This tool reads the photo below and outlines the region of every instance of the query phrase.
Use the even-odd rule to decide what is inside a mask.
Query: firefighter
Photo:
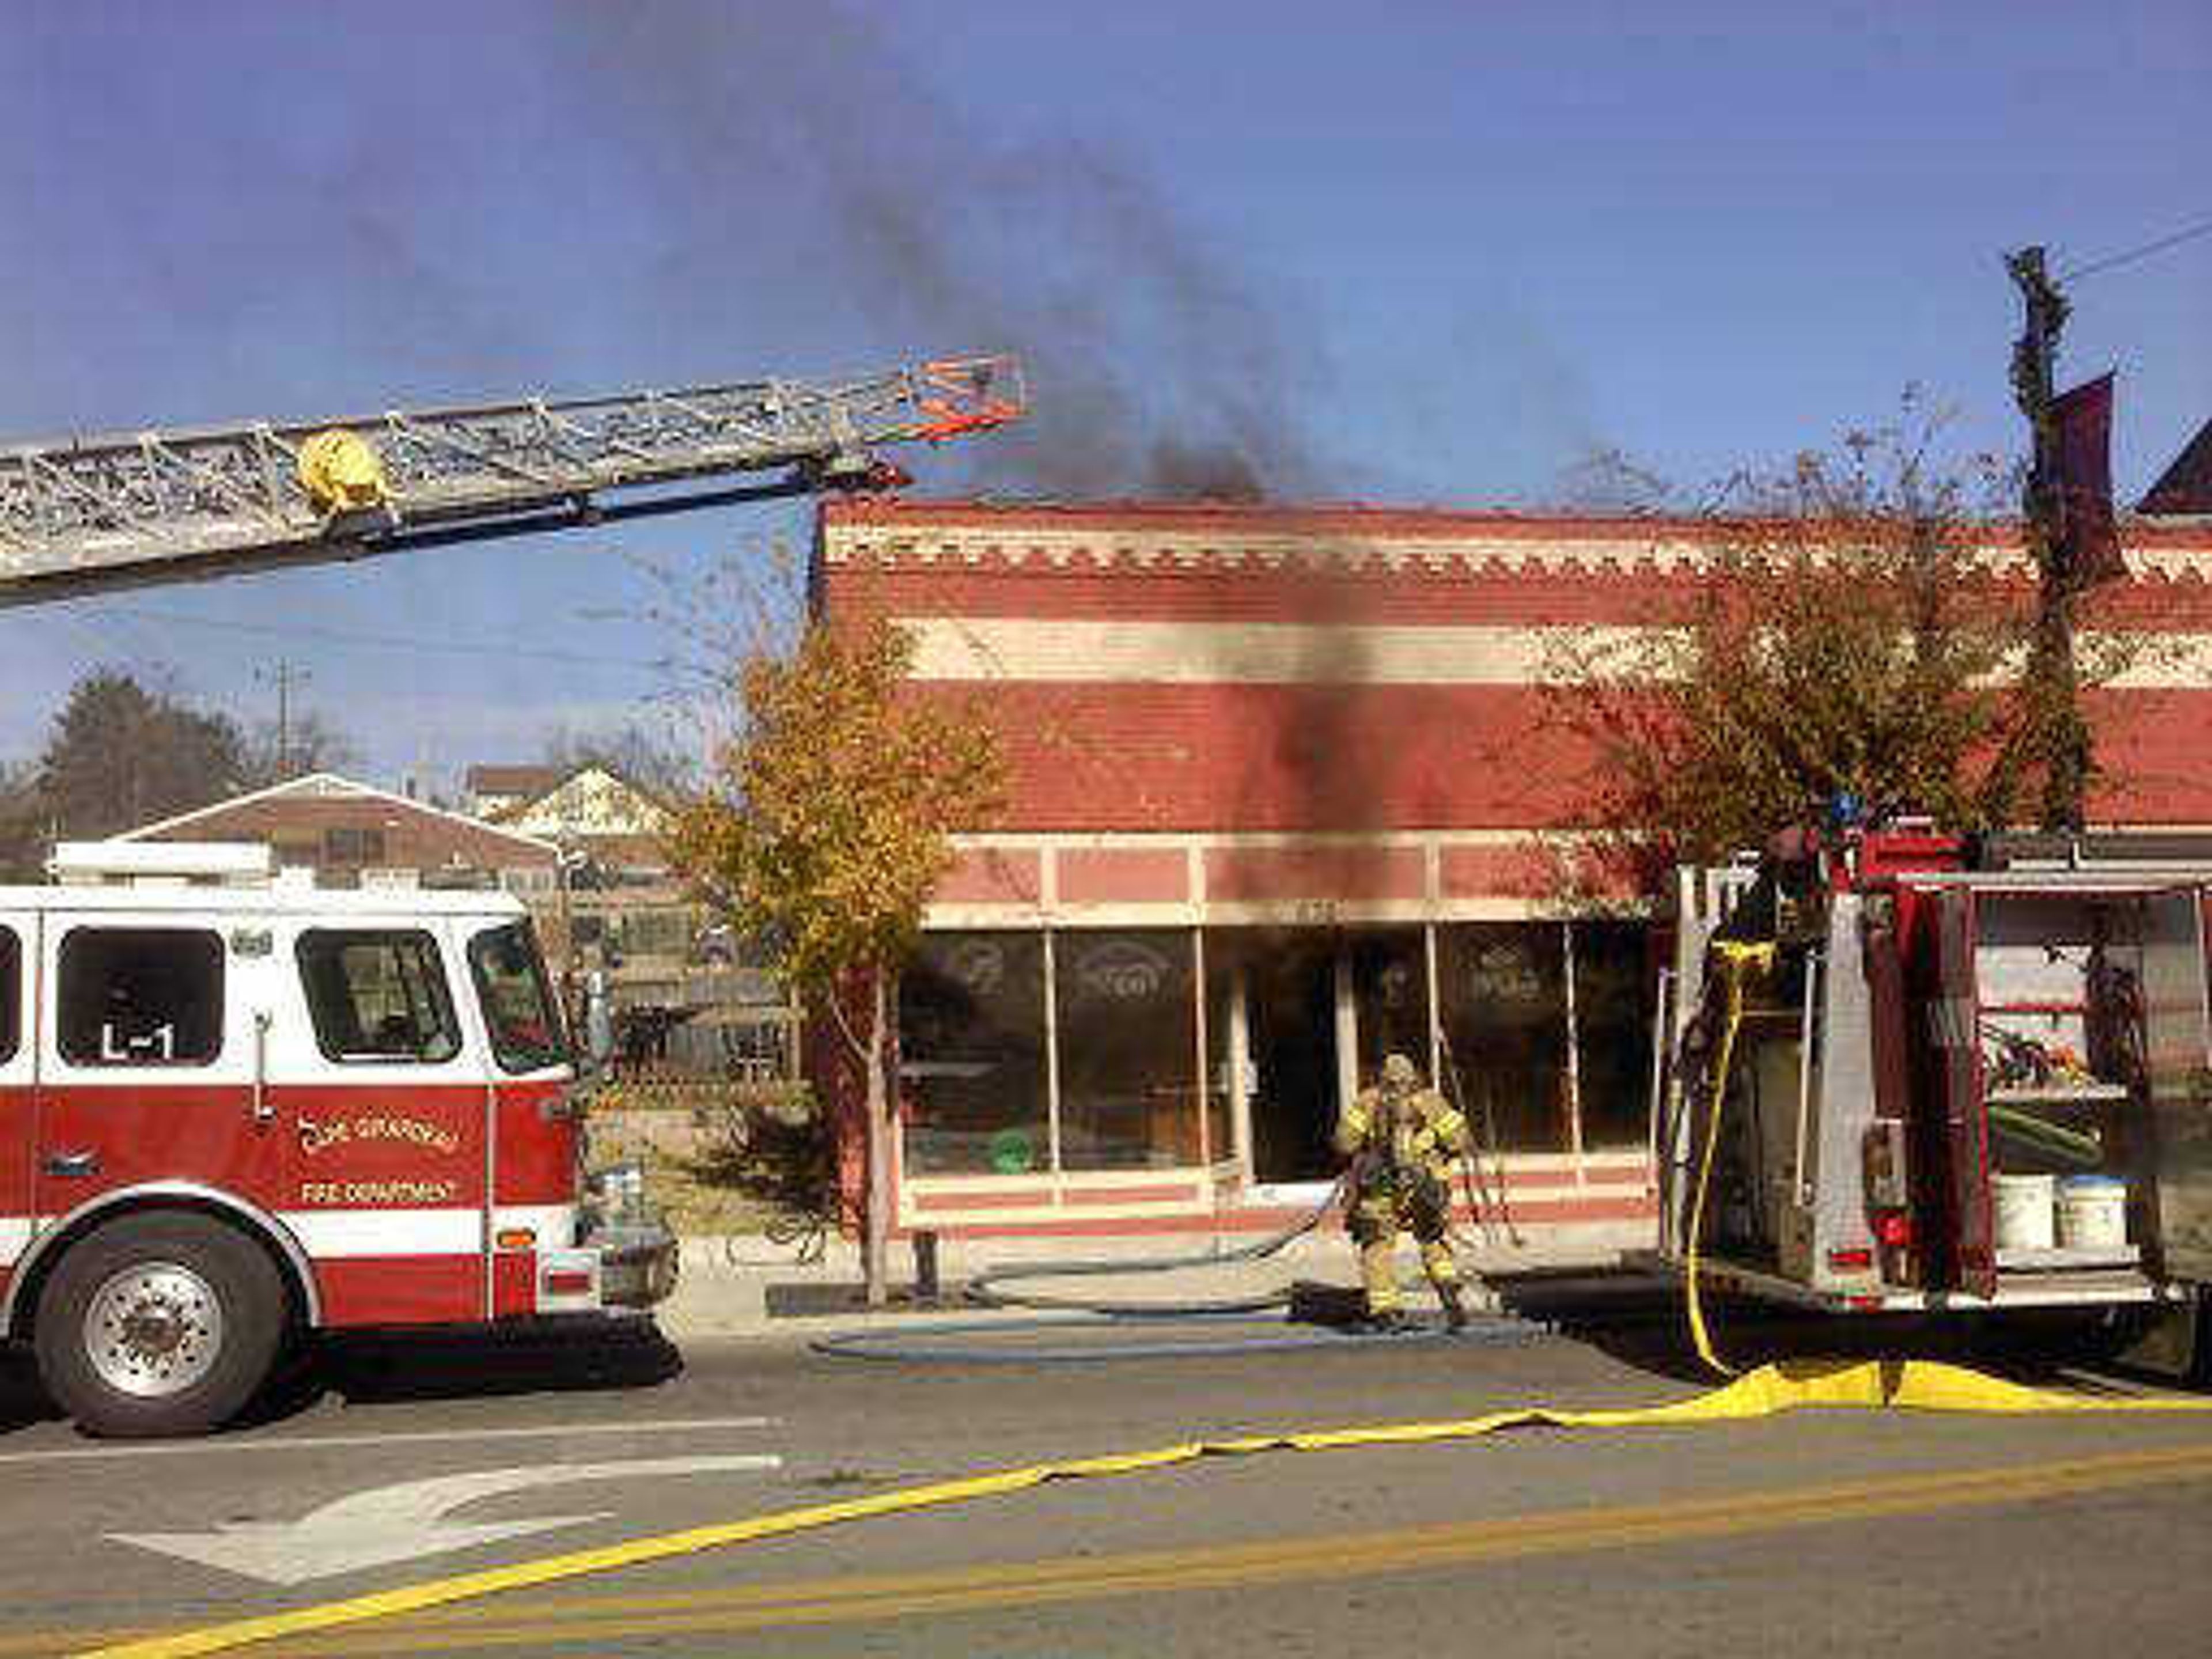
[[[1339,1120],[1334,1137],[1337,1151],[1351,1158],[1349,1230],[1359,1248],[1369,1325],[1378,1329],[1401,1329],[1411,1322],[1401,1310],[1394,1261],[1398,1233],[1409,1230],[1419,1244],[1424,1268],[1444,1307],[1449,1327],[1463,1328],[1467,1317],[1455,1259],[1446,1241],[1452,1167],[1469,1146],[1466,1121],[1436,1091],[1424,1087],[1411,1060],[1394,1053],[1384,1060],[1380,1083],[1362,1091]]]

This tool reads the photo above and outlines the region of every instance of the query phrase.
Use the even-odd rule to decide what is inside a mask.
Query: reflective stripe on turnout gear
[[[1360,1091],[1340,1118],[1334,1137],[1337,1152],[1387,1166],[1418,1170],[1448,1182],[1453,1161],[1468,1147],[1466,1120],[1432,1089],[1420,1089],[1403,1095],[1372,1086]]]

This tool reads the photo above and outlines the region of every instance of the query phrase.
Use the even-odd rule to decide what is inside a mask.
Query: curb
[[[911,1250],[895,1243],[891,1261],[891,1306],[874,1310],[859,1303],[805,1312],[770,1311],[770,1291],[799,1290],[816,1301],[848,1287],[857,1296],[861,1277],[860,1253],[852,1240],[832,1238],[819,1261],[800,1262],[792,1249],[750,1234],[684,1238],[678,1288],[653,1313],[657,1324],[670,1337],[749,1339],[776,1342],[804,1340],[827,1330],[894,1327],[926,1318],[1034,1316],[1036,1310],[981,1308],[962,1299],[960,1286],[987,1268],[1127,1260],[1130,1272],[1088,1274],[1079,1286],[1055,1286],[1048,1272],[1036,1277],[1041,1290],[1132,1302],[1154,1297],[1169,1307],[1182,1297],[1285,1290],[1293,1280],[1353,1288],[1358,1284],[1357,1256],[1340,1237],[1307,1236],[1267,1259],[1224,1260],[1157,1272],[1146,1264],[1177,1248],[1152,1237],[1007,1241],[945,1239],[939,1248],[942,1296],[931,1304],[914,1301]],[[1511,1273],[1620,1270],[1627,1254],[1649,1243],[1646,1227],[1598,1224],[1565,1230],[1516,1250],[1504,1246],[1462,1253],[1471,1305],[1495,1313],[1500,1299],[1483,1281]],[[1409,1249],[1401,1259],[1401,1279],[1417,1298],[1428,1293]]]

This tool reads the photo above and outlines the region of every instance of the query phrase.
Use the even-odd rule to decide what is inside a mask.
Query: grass
[[[730,1154],[733,1127],[743,1122],[745,1108],[759,1102],[759,1091],[742,1085],[702,1083],[637,1091],[595,1102],[589,1116],[591,1167],[635,1163],[644,1172],[647,1198],[661,1209],[669,1226],[681,1237],[761,1234],[790,1219],[790,1211],[767,1194]]]

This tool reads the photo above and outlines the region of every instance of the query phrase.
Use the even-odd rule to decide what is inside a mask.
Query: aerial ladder
[[[149,430],[135,434],[0,447],[0,606],[14,606],[153,584],[200,580],[815,492],[884,490],[910,480],[877,451],[906,442],[940,443],[1020,419],[1027,404],[1018,363],[1002,355],[941,359],[837,381],[761,380],[565,400],[536,399],[301,424]]]

